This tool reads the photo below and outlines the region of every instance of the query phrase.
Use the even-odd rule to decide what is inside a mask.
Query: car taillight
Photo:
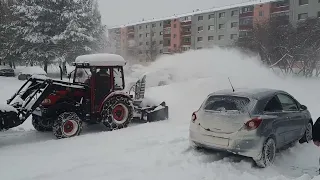
[[[192,122],[195,122],[197,118],[196,113],[194,111],[192,114],[192,119],[191,117]]]
[[[262,119],[260,118],[254,118],[250,120],[245,123],[245,125],[248,131],[249,130],[253,130],[257,128],[258,128],[262,121]]]

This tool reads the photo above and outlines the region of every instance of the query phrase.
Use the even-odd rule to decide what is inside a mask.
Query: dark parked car
[[[14,71],[10,66],[6,66],[0,65],[0,76],[13,77],[15,76],[15,72]]]
[[[276,150],[299,141],[301,143],[312,141],[312,130],[313,122],[307,107],[299,103],[295,98],[285,91],[270,89],[241,89],[234,92],[231,90],[223,90],[210,94],[205,100],[198,111],[194,112],[190,123],[189,136],[192,146],[197,147],[207,148],[225,151],[253,158],[257,165],[262,168],[268,166],[273,163],[275,156]]]

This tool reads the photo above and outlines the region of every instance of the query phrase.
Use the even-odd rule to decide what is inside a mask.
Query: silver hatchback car
[[[193,113],[190,123],[189,132],[189,138],[192,146],[226,151],[240,155],[253,158],[257,165],[263,168],[272,164],[275,158],[276,150],[298,141],[301,143],[312,141],[312,130],[313,122],[310,114],[306,106],[302,105],[292,96],[285,91],[270,89],[239,89],[234,92],[231,90],[223,90],[210,94],[204,101],[199,110]]]

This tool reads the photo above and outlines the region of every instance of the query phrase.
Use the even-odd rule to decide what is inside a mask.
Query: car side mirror
[[[307,106],[303,105],[301,105],[300,108],[302,110],[307,110],[308,109]]]

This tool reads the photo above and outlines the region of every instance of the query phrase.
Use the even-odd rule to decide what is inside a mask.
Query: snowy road
[[[104,132],[104,128],[98,125],[93,127],[87,127],[81,136],[69,139],[56,140],[51,133],[39,133],[34,131],[30,121],[11,131],[0,133],[0,172],[2,180],[41,180],[76,179],[103,180],[107,179],[118,180],[152,179],[156,180],[171,179],[197,180],[206,179],[224,180],[228,179],[249,180],[262,180],[266,179],[275,180],[297,179],[301,180],[320,179],[320,177],[314,177],[318,164],[318,158],[320,154],[320,149],[311,144],[295,146],[278,154],[274,166],[264,169],[253,168],[250,160],[237,157],[209,152],[196,152],[189,148],[188,137],[188,127],[191,113],[198,108],[203,99],[208,93],[218,89],[230,87],[226,78],[230,77],[235,87],[260,87],[279,88],[289,91],[310,109],[314,119],[320,116],[320,95],[318,91],[320,87],[318,80],[282,79],[248,59],[242,60],[240,55],[235,52],[217,50],[193,52],[164,58],[150,66],[147,71],[166,69],[172,73],[171,85],[149,89],[146,95],[161,100],[166,100],[170,108],[170,120],[161,122],[137,125],[121,130],[110,132]],[[0,99],[3,103],[19,88],[22,83],[12,78],[0,78]]]

